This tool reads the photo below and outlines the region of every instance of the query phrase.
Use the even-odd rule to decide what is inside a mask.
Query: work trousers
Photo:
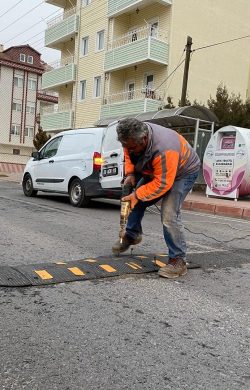
[[[184,228],[181,216],[181,207],[187,195],[192,188],[198,176],[198,172],[196,172],[183,177],[185,178],[176,179],[170,190],[160,199],[162,200],[161,207],[161,219],[163,226],[163,233],[165,241],[169,251],[169,258],[173,258],[180,257],[184,259],[186,258],[187,246],[184,233]],[[142,234],[142,226],[141,224],[146,208],[158,202],[159,198],[149,202],[139,201],[130,214],[128,220],[126,230],[127,235],[134,239],[138,236]]]

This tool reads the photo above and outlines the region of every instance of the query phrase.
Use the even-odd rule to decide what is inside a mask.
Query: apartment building
[[[2,44],[0,47],[0,148],[0,171],[9,172],[21,172],[34,149],[33,142],[34,135],[37,130],[36,118],[40,111],[42,105],[54,105],[58,100],[57,96],[41,91],[41,78],[43,73],[46,69],[46,65],[41,59],[40,53],[28,45],[16,46],[4,50]]]
[[[176,105],[180,101],[184,64],[173,72],[186,56],[184,50],[188,34],[193,40],[188,87],[188,97],[191,101],[195,99],[200,102],[206,102],[210,96],[214,96],[219,83],[225,84],[230,92],[240,93],[243,99],[250,96],[249,84],[250,76],[249,68],[250,62],[250,39],[239,39],[230,43],[224,43],[231,39],[249,35],[250,6],[248,0],[241,0],[237,3],[226,0],[188,0],[46,0],[46,2],[62,8],[62,15],[50,21],[45,33],[45,46],[61,50],[61,60],[52,65],[54,69],[44,74],[42,78],[42,86],[45,90],[56,89],[59,94],[59,103],[54,112],[43,111],[42,123],[45,130],[56,132],[74,127],[78,128],[93,125],[98,119],[114,117],[161,109],[170,95]],[[225,42],[219,45],[212,45],[220,42]]]

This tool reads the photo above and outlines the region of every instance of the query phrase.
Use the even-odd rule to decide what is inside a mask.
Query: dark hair
[[[148,128],[146,124],[140,121],[135,118],[127,118],[129,119],[124,119],[119,121],[117,127],[116,132],[117,130],[118,139],[122,144],[126,143],[128,139],[132,139],[134,140],[136,144],[140,144],[143,138],[144,137],[148,135]]]

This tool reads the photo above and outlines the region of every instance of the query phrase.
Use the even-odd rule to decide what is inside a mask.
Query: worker
[[[186,140],[174,130],[155,124],[140,121],[134,118],[119,120],[117,127],[117,136],[123,147],[125,158],[125,176],[124,185],[131,184],[135,189],[137,181],[143,178],[145,183],[122,199],[130,202],[132,211],[129,216],[123,241],[117,241],[112,248],[113,253],[125,252],[132,245],[140,244],[142,237],[142,229],[141,222],[147,207],[161,200],[161,216],[164,238],[169,251],[168,263],[158,271],[158,275],[168,278],[174,278],[185,275],[187,271],[186,257],[187,247],[184,234],[184,229],[181,218],[181,207],[185,198],[192,188],[198,176],[200,165],[200,161],[198,155]]]

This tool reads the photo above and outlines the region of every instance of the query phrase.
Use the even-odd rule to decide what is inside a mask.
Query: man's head
[[[129,153],[133,153],[134,155],[138,155],[142,154],[146,150],[148,142],[148,128],[146,124],[134,118],[126,119],[118,121],[117,130],[118,140],[121,142],[122,146],[126,148]]]

